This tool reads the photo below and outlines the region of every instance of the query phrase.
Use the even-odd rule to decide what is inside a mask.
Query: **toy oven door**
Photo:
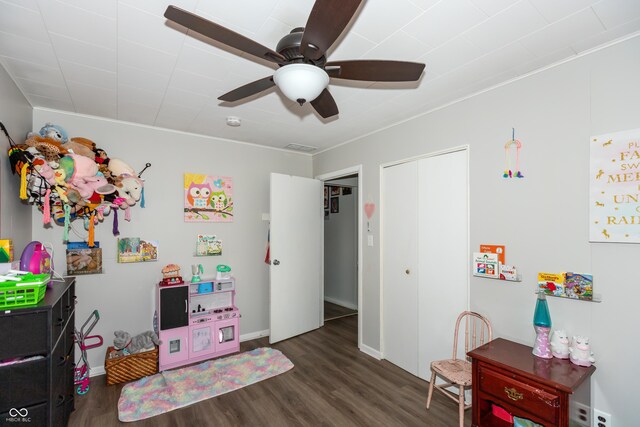
[[[239,320],[238,318],[216,321],[216,351],[224,351],[237,349],[239,345],[239,337],[238,332]]]

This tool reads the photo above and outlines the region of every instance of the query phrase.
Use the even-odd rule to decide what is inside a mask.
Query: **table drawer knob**
[[[507,395],[509,399],[516,401],[524,399],[523,398],[523,394],[518,392],[515,388],[509,388],[505,387],[504,390]]]

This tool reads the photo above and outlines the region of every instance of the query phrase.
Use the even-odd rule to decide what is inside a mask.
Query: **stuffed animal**
[[[595,363],[595,359],[592,352],[590,350],[589,338],[580,336],[574,336],[571,345],[569,349],[570,356],[569,357],[571,362],[577,365],[582,366],[589,367],[593,363]]]
[[[96,144],[92,141],[86,138],[80,137],[72,137],[68,142],[62,145],[69,151],[88,158],[95,161],[95,155]]]
[[[49,138],[54,140],[62,144],[68,143],[68,137],[66,131],[61,127],[57,125],[50,123],[46,123],[40,130],[37,134],[41,137],[45,138]],[[27,134],[27,138],[33,137],[37,133],[31,132]]]
[[[553,356],[557,358],[564,359],[569,358],[569,340],[567,335],[564,330],[555,330],[552,334],[550,343]]]
[[[155,332],[151,331],[146,331],[133,337],[128,332],[120,330],[114,332],[115,337],[114,340],[114,348],[117,350],[122,350],[126,353],[133,354],[153,349],[155,344],[160,346],[161,342]]]
[[[52,138],[46,138],[36,134],[31,136],[25,142],[26,147],[34,147],[44,158],[48,162],[54,167],[57,167],[57,162],[61,156],[66,154],[69,152],[62,145],[60,142]]]
[[[127,207],[132,206],[141,198],[143,187],[144,185],[142,179],[135,176],[123,176],[116,180],[115,184],[118,196],[124,199],[124,203],[119,206],[123,209],[126,209]]]

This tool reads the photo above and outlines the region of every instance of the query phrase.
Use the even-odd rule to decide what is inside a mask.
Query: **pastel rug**
[[[125,422],[137,421],[155,416],[167,412],[262,381],[288,371],[295,365],[278,350],[265,347],[220,359],[208,361],[195,366],[165,371],[123,386],[118,404],[119,420]]]

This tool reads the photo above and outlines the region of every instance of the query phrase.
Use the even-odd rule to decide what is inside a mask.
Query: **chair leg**
[[[436,374],[435,371],[432,371],[429,388],[427,401],[426,406],[427,409],[429,409],[430,404],[433,392],[435,382],[436,378]]]
[[[464,427],[464,419],[465,407],[464,392],[464,388],[463,386],[459,386],[459,416],[460,420],[459,421],[459,425],[460,427]]]

